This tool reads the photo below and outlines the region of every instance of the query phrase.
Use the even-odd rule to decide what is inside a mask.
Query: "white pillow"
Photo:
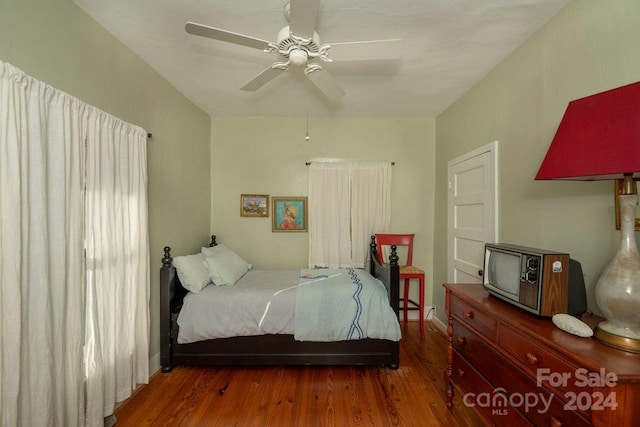
[[[173,265],[177,271],[178,277],[183,287],[193,293],[198,293],[211,282],[209,272],[205,264],[205,256],[202,252],[197,254],[182,256],[178,256],[173,259]]]
[[[206,257],[205,263],[209,272],[209,275],[214,284],[220,286],[226,286],[235,284],[252,266],[246,262],[234,252],[222,244],[212,247],[202,248],[202,252]]]

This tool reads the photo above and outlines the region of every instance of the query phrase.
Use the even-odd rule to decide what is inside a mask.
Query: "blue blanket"
[[[389,303],[389,297],[386,289],[380,281],[361,269],[347,268],[345,269],[315,269],[301,270],[300,281],[296,289],[295,323],[294,334],[296,341],[337,341],[370,338],[385,339],[398,342],[401,337],[399,322]]]

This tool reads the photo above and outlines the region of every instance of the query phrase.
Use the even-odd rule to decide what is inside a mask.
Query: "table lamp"
[[[640,81],[570,102],[536,176],[536,180],[614,180],[623,179],[622,192],[618,197],[621,225],[621,237],[617,252],[603,271],[595,286],[595,300],[606,319],[596,327],[595,337],[607,345],[630,352],[640,353],[640,255],[636,246],[635,225],[635,215],[638,199],[635,177],[640,177]]]

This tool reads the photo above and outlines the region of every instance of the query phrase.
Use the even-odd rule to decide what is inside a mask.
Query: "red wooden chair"
[[[408,310],[419,310],[420,328],[420,334],[424,339],[424,307],[425,285],[425,272],[421,269],[412,265],[414,234],[375,234],[378,261],[382,264],[385,262],[382,247],[394,245],[406,247],[407,257],[405,263],[399,262],[400,266],[400,280],[404,280],[404,288],[403,303],[400,308],[404,313],[404,322],[408,321]],[[419,283],[419,303],[409,299],[409,287],[411,279],[418,279]]]

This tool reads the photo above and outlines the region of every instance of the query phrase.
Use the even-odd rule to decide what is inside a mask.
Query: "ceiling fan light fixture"
[[[289,53],[289,58],[290,62],[294,65],[301,66],[306,64],[308,59],[308,56],[306,51],[302,49],[294,49]]]

